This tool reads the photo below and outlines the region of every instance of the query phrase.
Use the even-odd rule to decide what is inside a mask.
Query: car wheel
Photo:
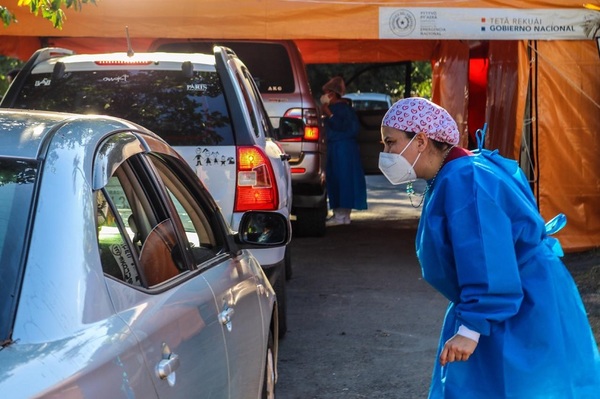
[[[280,339],[284,337],[287,330],[287,314],[286,281],[286,268],[284,264],[281,268],[281,273],[277,278],[273,287],[276,295],[277,300],[278,318],[278,329],[279,331],[278,336]]]
[[[320,237],[324,236],[326,231],[327,203],[325,203],[316,208],[298,208],[295,210],[296,218],[295,225],[293,229],[293,234],[300,237]]]
[[[261,398],[264,399],[275,399],[275,387],[276,383],[275,379],[276,373],[275,368],[274,347],[274,342],[272,332],[270,332],[269,335],[268,345],[266,353],[265,372],[263,382],[263,386]]]
[[[291,249],[289,245],[287,247],[286,245],[285,256],[285,270],[286,280],[291,280],[293,271],[292,268],[291,253]]]

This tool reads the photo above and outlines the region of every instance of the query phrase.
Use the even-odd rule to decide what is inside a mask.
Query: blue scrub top
[[[484,150],[474,155],[461,157],[448,162],[439,173],[425,200],[416,239],[416,247],[424,278],[450,301],[443,325],[430,391],[430,398],[490,399],[497,398],[541,399],[600,398],[600,355],[578,289],[563,263],[551,248],[553,243],[546,234],[545,226],[526,178],[516,162],[502,157],[496,152]],[[478,346],[469,360],[440,366],[439,355],[445,342],[455,334],[461,324],[481,334]]]

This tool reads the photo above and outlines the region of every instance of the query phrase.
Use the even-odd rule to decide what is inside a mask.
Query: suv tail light
[[[279,202],[275,176],[272,166],[268,158],[261,148],[254,146],[242,146],[237,148],[237,185],[235,203],[235,212],[241,212],[252,210],[277,210]]]
[[[320,136],[320,131],[318,114],[316,109],[312,108],[306,108],[302,109],[298,108],[293,108],[286,111],[284,115],[286,117],[302,118],[305,121],[304,134],[302,138],[287,140],[281,140],[284,141],[298,141],[302,140],[307,141],[318,141]]]

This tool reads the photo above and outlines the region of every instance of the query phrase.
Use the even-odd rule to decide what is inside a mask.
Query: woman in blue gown
[[[327,151],[326,184],[329,202],[329,206],[333,212],[333,217],[327,221],[327,226],[350,224],[352,209],[360,210],[367,209],[367,198],[366,183],[361,161],[357,138],[359,130],[359,121],[357,115],[347,101],[341,98],[345,93],[345,85],[342,77],[334,77],[322,87],[324,93],[321,100],[325,121],[325,126],[327,137]]]
[[[549,236],[526,178],[516,162],[502,157],[498,153],[480,149],[472,153],[457,146],[459,135],[455,122],[443,108],[421,98],[407,98],[399,101],[389,110],[382,122],[382,135],[385,148],[380,157],[380,169],[393,184],[406,183],[420,177],[428,181],[421,217],[416,237],[416,248],[424,279],[450,301],[444,321],[429,394],[429,398],[491,399],[496,398],[533,399],[584,399],[600,398],[600,355],[578,289],[559,257],[561,250],[557,240]]]

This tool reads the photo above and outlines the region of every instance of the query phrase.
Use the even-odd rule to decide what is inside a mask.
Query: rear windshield
[[[359,110],[386,110],[389,108],[389,104],[385,101],[371,100],[352,100],[352,105],[354,109]]]
[[[159,135],[173,146],[224,145],[234,145],[234,141],[230,118],[220,81],[216,72],[196,71],[191,78],[184,76],[181,71],[149,70],[114,70],[110,71],[90,71],[68,72],[54,82],[51,81],[51,74],[30,74],[14,104],[14,108],[69,112],[87,114],[103,114],[123,118],[143,126]]]
[[[266,43],[236,42],[220,41],[218,42],[190,42],[170,43],[164,44],[158,47],[157,51],[188,53],[202,53],[213,54],[213,45],[221,45],[232,49],[243,62],[249,70],[257,84],[261,94],[292,93],[295,91],[295,86],[291,63],[286,49],[283,45],[276,43]]]
[[[0,282],[0,336],[1,340],[7,339],[10,332],[16,305],[15,301],[20,285],[20,278],[22,267],[28,222],[38,167],[35,162],[12,159],[6,159],[0,158],[0,271],[1,275]]]

